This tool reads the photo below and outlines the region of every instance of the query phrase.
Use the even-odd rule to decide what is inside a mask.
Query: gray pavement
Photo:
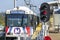
[[[53,40],[60,40],[60,33],[51,33],[49,34],[52,39]]]

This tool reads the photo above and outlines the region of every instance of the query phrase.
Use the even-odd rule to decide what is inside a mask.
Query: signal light
[[[50,7],[48,3],[42,3],[40,9],[40,18],[42,22],[47,22],[50,18]]]
[[[46,10],[44,10],[43,13],[45,16],[47,14]]]
[[[48,36],[46,36],[45,35],[44,40],[50,40],[52,39]]]

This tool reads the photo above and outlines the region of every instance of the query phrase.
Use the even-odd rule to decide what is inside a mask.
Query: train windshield
[[[27,25],[27,17],[28,19],[27,14],[19,14],[21,15],[17,14],[8,14],[7,17],[7,26],[14,26],[14,27],[18,26],[19,27],[23,25]]]

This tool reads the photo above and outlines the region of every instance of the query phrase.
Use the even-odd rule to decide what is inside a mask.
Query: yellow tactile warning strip
[[[35,31],[31,38],[31,39],[35,39],[40,31],[41,31],[42,27],[42,23],[39,23],[38,26],[37,26]]]

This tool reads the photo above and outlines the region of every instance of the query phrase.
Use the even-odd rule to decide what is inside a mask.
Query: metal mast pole
[[[16,0],[14,0],[14,9],[16,6]]]

